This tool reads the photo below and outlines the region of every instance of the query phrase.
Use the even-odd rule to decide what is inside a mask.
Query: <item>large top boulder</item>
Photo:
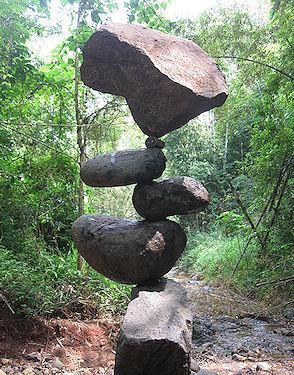
[[[137,25],[112,23],[108,23],[95,32],[86,43],[83,49],[84,60],[81,69],[81,78],[86,85],[96,90],[125,97],[136,122],[145,134],[159,137],[175,129],[179,128],[198,115],[215,107],[221,106],[227,98],[227,87],[224,76],[213,59],[196,44],[188,40]]]

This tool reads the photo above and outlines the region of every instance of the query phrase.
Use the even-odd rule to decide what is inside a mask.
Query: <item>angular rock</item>
[[[197,375],[218,375],[217,373],[213,371],[209,371],[204,369],[200,369],[197,373]]]
[[[134,294],[134,298],[129,305],[123,323],[120,334],[117,350],[114,375],[186,375],[190,374],[190,363],[191,329],[192,316],[186,294],[186,292],[183,287],[174,281],[163,279],[158,284],[149,287],[143,286],[135,289]]]
[[[167,217],[167,216],[188,214],[198,212],[205,208],[209,203],[210,199],[207,191],[203,185],[192,178],[183,176],[178,176],[158,182],[152,182],[145,184],[140,184],[136,185],[133,195],[133,204],[136,210],[140,215],[149,220],[161,220]]]
[[[195,372],[196,374],[199,370],[200,372],[200,367],[198,363],[199,362],[196,362],[192,357],[191,360],[191,370]]]
[[[86,43],[83,49],[84,60],[81,69],[81,78],[86,85],[101,92],[124,96],[127,101],[135,121],[145,134],[158,137],[182,126],[198,115],[215,107],[221,106],[227,98],[227,87],[224,76],[213,59],[196,44],[188,40],[137,25],[108,23],[95,32]]]
[[[161,176],[166,166],[166,158],[159,148],[149,149],[141,148],[143,149],[131,150],[124,150],[98,156],[86,162],[81,169],[81,178],[87,185],[95,187],[102,187],[123,186],[140,182],[146,182]]]
[[[186,236],[184,231],[177,223],[167,220],[154,223],[146,221],[135,221],[106,216],[90,215],[83,215],[74,222],[72,231],[74,240],[80,253],[93,268],[107,277],[121,283],[140,284],[156,280],[162,276],[170,270],[183,251],[186,243]]]
[[[285,308],[283,312],[283,316],[288,319],[293,319],[294,317],[294,308],[290,307],[289,308]]]

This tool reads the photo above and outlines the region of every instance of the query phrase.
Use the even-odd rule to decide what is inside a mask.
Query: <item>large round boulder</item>
[[[186,236],[183,230],[177,223],[167,220],[157,222],[139,221],[135,221],[107,216],[89,215],[83,215],[74,222],[72,230],[74,240],[77,246],[79,252],[93,268],[107,277],[114,280],[122,283],[139,284],[157,280],[171,269],[185,248],[186,240]]]
[[[162,151],[157,148],[148,149],[143,147],[142,149],[130,150],[124,150],[113,152],[108,154],[100,155],[86,162],[81,169],[81,177],[85,184],[95,187],[104,187],[123,186],[143,182],[147,182],[153,179],[160,177],[165,169],[166,163],[166,159]]]
[[[133,195],[133,203],[136,210],[141,216],[150,220],[161,220],[169,216],[196,213],[202,210],[208,206],[210,199],[208,192],[202,184],[192,178],[183,176],[178,176],[158,182],[143,183],[136,185]]]

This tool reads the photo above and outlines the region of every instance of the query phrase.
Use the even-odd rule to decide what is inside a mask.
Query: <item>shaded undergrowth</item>
[[[86,266],[84,272],[78,271],[76,265],[76,254],[73,250],[66,254],[52,254],[44,249],[35,252],[16,254],[0,246],[0,292],[2,297],[0,303],[16,313],[28,316],[40,315],[47,316],[57,315],[66,316],[76,312],[79,318],[85,318],[108,314],[115,315],[121,313],[127,305],[129,298],[130,287],[113,282]]]
[[[180,267],[185,270],[191,272],[201,272],[205,278],[211,281],[224,283],[247,294],[261,298],[270,298],[274,295],[287,299],[293,295],[293,283],[283,280],[289,278],[293,272],[294,264],[293,255],[289,247],[288,251],[283,250],[283,255],[277,254],[278,250],[273,247],[266,253],[261,252],[257,242],[253,241],[244,253],[244,247],[247,241],[246,235],[227,236],[220,231],[215,231],[208,233],[202,233],[190,232],[188,236],[188,243],[187,248],[180,262]]]

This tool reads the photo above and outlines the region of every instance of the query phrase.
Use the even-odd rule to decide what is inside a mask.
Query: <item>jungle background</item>
[[[78,256],[71,237],[71,224],[82,213],[96,213],[138,219],[131,202],[133,187],[100,189],[86,188],[79,179],[79,167],[87,158],[116,149],[144,147],[145,137],[135,125],[124,99],[91,91],[80,82],[81,47],[97,27],[113,17],[119,7],[123,9],[126,20],[190,39],[198,44],[214,58],[226,75],[229,88],[229,97],[224,106],[199,117],[183,127],[163,137],[168,166],[163,176],[186,175],[201,181],[211,194],[211,203],[208,209],[200,214],[173,218],[183,225],[188,235],[188,246],[177,266],[191,273],[200,272],[204,278],[214,283],[220,283],[251,297],[289,306],[293,289],[293,251],[294,247],[293,216],[293,155],[294,143],[293,120],[294,39],[293,24],[294,5],[292,1],[284,0],[261,1],[261,6],[252,12],[237,2],[232,6],[220,6],[204,11],[195,19],[168,20],[167,11],[170,1],[146,0],[60,0],[60,7],[70,21],[68,32],[64,36],[61,24],[53,21],[50,0],[0,0],[0,247],[0,303],[3,308],[25,316],[54,316],[79,309],[86,304],[97,315],[121,313],[127,305],[130,288],[116,283],[91,270]],[[38,47],[56,35],[63,40],[45,57],[40,54]]]

